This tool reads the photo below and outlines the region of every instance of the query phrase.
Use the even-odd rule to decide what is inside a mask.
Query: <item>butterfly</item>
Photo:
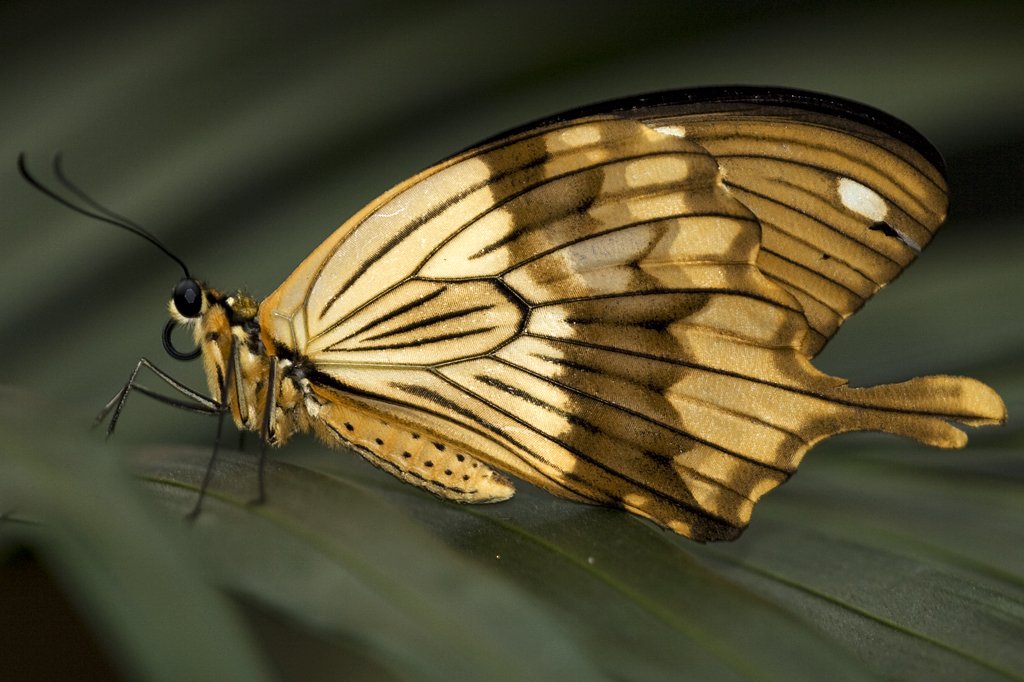
[[[621,508],[697,541],[734,539],[747,527],[756,501],[794,474],[808,448],[829,436],[859,429],[894,433],[947,449],[965,446],[967,436],[949,422],[974,426],[1004,422],[1006,408],[993,389],[969,377],[931,376],[860,389],[816,369],[811,361],[848,317],[913,261],[944,220],[948,196],[941,156],[918,132],[887,114],[840,98],[789,89],[734,87],[656,93],[573,110],[492,138],[421,172],[377,199],[333,232],[264,300],[207,286],[151,234],[97,204],[65,180],[94,215],[144,236],[179,263],[185,274],[173,291],[164,347],[179,360],[201,355],[211,396],[189,389],[144,359],[104,411],[113,427],[132,391],[195,411],[231,417],[239,429],[258,432],[262,440],[260,491],[266,445],[281,446],[294,434],[311,431],[330,447],[353,451],[399,479],[449,500],[467,503],[499,502],[515,494],[510,474],[570,500]],[[145,367],[181,395],[173,398],[141,386],[137,377]],[[190,326],[197,350],[184,354],[170,339],[176,325]]]

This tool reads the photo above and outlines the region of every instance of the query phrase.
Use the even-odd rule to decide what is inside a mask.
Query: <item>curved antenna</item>
[[[83,208],[44,185],[27,170],[24,153],[20,153],[18,157],[19,172],[26,181],[40,192],[77,213],[105,223],[110,224],[135,234],[141,237],[155,246],[182,267],[186,279],[191,279],[189,271],[184,262],[172,252],[155,236],[134,222],[104,207],[67,179],[63,172],[59,155],[54,156],[54,172],[62,186],[90,208]]]

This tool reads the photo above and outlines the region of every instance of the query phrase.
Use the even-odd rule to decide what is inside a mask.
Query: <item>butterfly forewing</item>
[[[758,216],[763,230],[759,269],[798,298],[812,328],[805,341],[807,355],[815,355],[849,315],[904,269],[928,242],[945,218],[947,193],[944,177],[924,156],[906,143],[838,115],[790,109],[719,103],[715,112],[706,111],[707,107],[639,109],[631,115],[668,134],[682,135],[698,141],[719,162],[726,187]]]
[[[941,175],[911,147],[838,116],[762,114],[748,106],[718,105],[722,112],[673,108],[570,118],[500,138],[429,169],[380,198],[330,236],[259,309],[267,345],[308,360],[316,369],[318,412],[312,424],[329,442],[346,443],[404,480],[460,501],[492,501],[512,494],[507,480],[496,476],[488,487],[461,485],[467,461],[482,472],[507,471],[564,497],[623,507],[696,539],[733,538],[747,525],[756,500],[790,476],[811,444],[851,428],[887,430],[947,447],[962,444],[962,434],[943,420],[996,421],[998,399],[988,388],[954,382],[942,399],[929,397],[944,377],[929,377],[879,389],[853,389],[813,368],[808,360],[861,304],[909,263],[940,223],[946,205]],[[451,464],[438,469],[412,436],[429,439]]]

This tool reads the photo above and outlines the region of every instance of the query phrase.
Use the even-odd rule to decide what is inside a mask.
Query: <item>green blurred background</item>
[[[594,678],[818,679],[829,676],[948,679],[1024,679],[1024,582],[1021,436],[1024,257],[1024,4],[1017,2],[794,2],[236,3],[20,2],[0,3],[0,230],[0,384],[4,385],[0,461],[0,597],[0,677],[81,674],[181,678],[192,672],[313,679]],[[208,512],[194,529],[180,528],[213,433],[209,421],[136,399],[109,444],[87,426],[142,355],[198,388],[200,368],[166,359],[160,344],[166,301],[180,271],[143,241],[73,214],[27,187],[14,166],[19,151],[46,178],[52,154],[62,152],[67,173],[97,198],[151,229],[209,283],[265,296],[338,224],[378,194],[431,163],[496,132],[569,107],[659,89],[734,83],[786,85],[837,94],[890,112],[921,130],[947,158],[952,195],[949,223],[917,264],[848,323],[815,364],[862,385],[928,373],[971,373],[1001,391],[1011,412],[1009,427],[975,432],[965,453],[934,452],[889,438],[851,435],[815,449],[795,479],[761,503],[749,534],[729,547],[703,548],[620,514],[564,503],[527,489],[508,506],[466,511],[401,488],[351,457],[300,439],[270,472],[271,506],[246,509],[254,484],[254,457],[227,458]]]

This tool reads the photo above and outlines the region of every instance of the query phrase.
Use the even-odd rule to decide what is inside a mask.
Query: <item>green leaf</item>
[[[0,550],[23,546],[33,551],[69,594],[85,620],[93,626],[126,677],[151,680],[216,679],[270,680],[267,665],[228,599],[211,587],[204,572],[187,554],[180,529],[163,521],[115,462],[111,451],[86,442],[78,435],[71,436],[40,417],[57,418],[51,407],[9,390],[0,391],[0,436],[5,444],[0,462],[0,506],[9,517],[0,526]],[[16,665],[17,655],[6,654],[7,665]],[[16,619],[27,614],[7,613],[4,618]]]
[[[570,504],[529,489],[513,502],[484,509],[447,503],[384,478],[348,453],[311,453],[299,458],[300,446],[266,468],[268,502],[252,508],[246,505],[255,493],[252,458],[225,452],[196,529],[224,588],[331,636],[363,640],[370,653],[416,679],[553,679],[562,675],[574,679],[676,679],[680,669],[707,679],[791,679],[794,674],[826,675],[858,680],[855,661],[787,614],[699,564],[682,539],[612,511]],[[144,474],[180,512],[192,506],[207,461],[207,452],[159,451],[141,461]]]
[[[443,680],[475,678],[501,680],[572,678],[593,679],[597,672],[579,650],[573,633],[562,630],[542,605],[505,581],[473,566],[465,557],[440,543],[422,526],[422,519],[408,518],[366,486],[293,465],[272,463],[266,469],[268,489],[274,490],[264,505],[249,505],[255,493],[254,458],[228,452],[218,462],[217,473],[193,530],[193,538],[222,588],[324,636],[359,642],[365,653],[410,679]],[[141,461],[143,476],[157,484],[160,494],[179,515],[192,508],[209,456],[208,450],[152,452]]]
[[[1013,550],[1021,546],[1020,480],[982,474],[985,468],[1022,469],[1001,452],[973,452],[957,466],[940,467],[921,461],[923,454],[876,449],[830,453],[836,461],[814,468],[804,489],[769,507],[745,541],[745,547],[710,547],[707,557],[722,573],[801,614],[884,671],[901,679],[1019,679],[1024,668],[1024,584],[1020,572],[1020,553]]]

